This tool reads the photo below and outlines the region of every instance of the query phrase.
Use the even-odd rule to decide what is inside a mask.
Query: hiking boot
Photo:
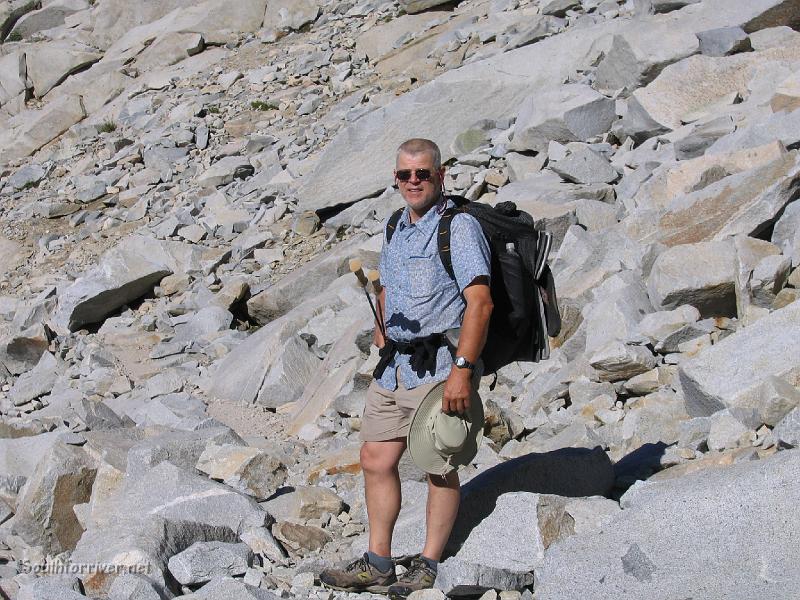
[[[319,581],[326,587],[340,591],[386,593],[390,585],[397,581],[393,567],[388,572],[382,572],[369,562],[366,552],[362,557],[351,562],[343,569],[336,569],[332,568],[326,569],[319,574]]]
[[[417,556],[412,559],[407,571],[399,577],[396,583],[388,587],[388,596],[392,600],[404,599],[414,591],[432,588],[436,578],[436,573],[421,557]]]

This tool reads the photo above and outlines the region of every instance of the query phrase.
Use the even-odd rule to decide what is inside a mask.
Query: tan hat
[[[448,414],[441,411],[445,381],[438,384],[427,394],[418,407],[413,416],[407,437],[407,445],[413,461],[419,468],[430,474],[445,475],[466,465],[476,456],[482,437],[484,425],[484,413],[482,403],[477,393],[473,388],[468,411],[463,415],[456,413]]]

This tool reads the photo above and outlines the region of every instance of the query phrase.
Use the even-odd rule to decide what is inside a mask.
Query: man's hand
[[[454,367],[451,370],[450,374],[445,384],[442,403],[442,411],[446,413],[452,413],[457,412],[461,414],[465,413],[469,407],[472,388],[471,378],[472,372],[470,369]]]

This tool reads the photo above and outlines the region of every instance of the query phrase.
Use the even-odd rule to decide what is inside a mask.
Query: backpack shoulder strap
[[[389,244],[392,238],[404,209],[403,208],[399,208],[392,214],[388,221],[386,231],[386,243]]]
[[[452,208],[449,208],[444,211],[439,222],[438,227],[437,243],[440,259],[444,267],[451,279],[455,280],[454,270],[452,264],[452,258],[450,245],[452,220],[458,211]]]

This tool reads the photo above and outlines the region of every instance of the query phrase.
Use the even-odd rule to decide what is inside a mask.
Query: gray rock
[[[400,6],[409,14],[417,13],[433,7],[447,3],[447,0],[400,0]]]
[[[304,520],[321,518],[324,513],[338,515],[344,508],[344,502],[336,493],[326,488],[314,486],[295,486],[292,491],[281,494],[273,499],[263,503],[264,509],[277,520],[288,520],[297,519]]]
[[[5,495],[13,496],[17,493],[43,457],[49,453],[51,448],[59,441],[59,432],[50,432],[36,435],[17,438],[0,438],[0,487]]]
[[[72,509],[75,505],[84,503],[89,500],[97,469],[86,453],[80,448],[59,443],[54,445],[37,464],[16,503],[16,513],[13,526],[14,532],[31,545],[42,545],[46,552],[55,554],[73,549],[84,532]]]
[[[98,177],[92,176],[85,176],[79,178],[76,184],[76,199],[83,203],[88,203],[101,197],[106,194],[106,185],[104,181]]]
[[[724,408],[735,408],[740,405],[753,406],[758,402],[754,396],[761,392],[760,387],[767,378],[774,376],[782,378],[794,386],[800,383],[800,366],[797,353],[791,351],[795,337],[800,331],[800,303],[795,302],[762,318],[751,325],[729,336],[692,359],[681,364],[679,368],[679,374],[688,413],[693,416],[706,416]]]
[[[790,258],[794,267],[800,266],[800,204],[796,202],[787,205],[783,213],[776,223],[773,232],[771,239],[772,243],[780,247],[783,254]]]
[[[56,28],[65,23],[65,18],[70,15],[85,9],[89,8],[89,3],[85,0],[58,0],[42,7],[41,9],[33,11],[21,17],[14,26],[10,35],[16,34],[23,38],[28,38],[34,33],[45,30]]]
[[[185,550],[171,557],[168,563],[169,571],[181,585],[192,585],[204,583],[221,576],[235,576],[244,574],[253,561],[253,553],[245,543],[229,543],[214,541],[210,542],[197,542]]]
[[[658,311],[645,315],[638,324],[638,329],[641,334],[650,340],[650,342],[656,344],[664,341],[669,336],[689,324],[697,322],[700,317],[700,312],[694,306],[688,305],[683,305],[673,310],[667,311]]]
[[[72,73],[85,68],[101,59],[103,55],[91,47],[74,42],[60,41],[50,41],[44,44],[37,44],[26,52],[26,63],[28,76],[32,82],[35,96],[41,98]]]
[[[287,470],[284,464],[276,457],[265,450],[241,446],[213,444],[207,446],[197,460],[196,468],[213,479],[222,481],[227,485],[259,500],[263,500],[273,495],[286,480]]]
[[[575,9],[581,6],[580,0],[551,0],[541,6],[541,13],[545,15],[550,15],[560,17],[566,16],[567,11]]]
[[[683,8],[692,4],[696,4],[700,0],[634,0],[635,14],[640,15],[666,13]]]
[[[127,573],[117,576],[109,589],[108,600],[161,600],[161,597],[145,576]]]
[[[620,176],[611,166],[610,162],[603,156],[588,147],[581,147],[575,149],[565,158],[550,165],[551,169],[567,181],[580,184],[595,183],[611,183]]]
[[[653,265],[647,284],[651,300],[654,306],[669,309],[688,304],[697,308],[701,316],[735,316],[735,256],[732,244],[728,242],[704,242],[695,244],[686,244],[673,247],[660,254]]]
[[[649,350],[641,346],[631,346],[618,341],[611,341],[600,348],[590,356],[589,361],[590,365],[597,370],[602,381],[617,381],[629,379],[636,375],[647,372],[656,366],[656,359]]]
[[[195,465],[207,447],[216,445],[229,444],[243,444],[243,440],[232,430],[226,427],[212,427],[193,431],[168,431],[133,444],[127,452],[127,464],[126,471],[132,476],[137,476],[150,471],[154,467],[164,461],[194,474]]]
[[[20,585],[17,600],[79,600],[87,598],[80,591],[80,581],[75,577],[62,575],[60,576],[47,576],[34,578],[32,581]]]
[[[750,430],[732,415],[728,409],[719,411],[710,417],[707,445],[710,450],[718,451],[740,447]]]
[[[614,101],[597,92],[588,86],[579,84],[568,84],[547,92],[543,92],[525,102],[522,106],[516,121],[510,148],[517,151],[533,150],[543,153],[551,140],[560,142],[583,141],[606,132],[616,118]]]
[[[169,558],[198,541],[213,541],[236,542],[239,534],[252,527],[263,527],[266,515],[254,501],[223,485],[183,470],[167,462],[162,462],[150,470],[136,476],[124,478],[121,485],[94,510],[88,527],[78,543],[71,557],[72,562],[81,563],[125,564],[131,552],[135,554],[137,565],[150,566],[149,576],[160,593],[165,593],[164,573]],[[83,583],[87,593],[93,595],[106,594],[116,575],[112,572],[84,576]]]
[[[80,96],[64,95],[49,102],[40,110],[26,110],[9,120],[0,135],[0,164],[28,156],[46,144],[59,136],[71,127],[84,119],[87,115]]]
[[[772,434],[776,441],[787,446],[797,448],[800,444],[800,408],[795,408],[782,419],[774,428]]]
[[[22,190],[30,187],[34,187],[45,177],[46,173],[45,169],[40,165],[36,164],[24,165],[19,169],[9,178],[8,183],[16,190]]]
[[[266,590],[249,585],[239,580],[228,577],[217,577],[209,583],[205,585],[198,591],[192,594],[181,597],[187,600],[214,600],[220,598],[224,598],[227,600],[280,600],[280,597]]]
[[[719,57],[752,50],[749,38],[746,32],[739,27],[727,27],[697,33],[700,46],[700,53],[707,56]]]
[[[737,150],[757,147],[778,140],[786,147],[796,147],[800,139],[797,128],[800,121],[800,113],[796,111],[788,112],[783,111],[766,115],[761,118],[753,119],[751,123],[736,128],[734,132],[719,139],[707,149],[706,155],[726,154]]]
[[[698,451],[707,442],[711,425],[711,417],[696,417],[681,422],[679,426],[679,432],[678,445],[682,448],[690,448]]]
[[[290,30],[298,30],[315,21],[320,13],[320,8],[317,0],[280,0],[277,2],[269,2],[267,12],[264,24],[264,28],[270,28]]]
[[[509,107],[517,106],[530,96],[530,89],[540,90],[544,95],[558,86],[580,65],[585,65],[585,58],[595,40],[606,33],[606,25],[561,34],[501,55],[472,63],[446,73],[384,107],[374,110],[341,130],[326,147],[313,171],[304,177],[298,192],[300,208],[311,210],[348,203],[383,192],[391,182],[391,171],[398,140],[384,134],[389,124],[415,122],[428,138],[436,140],[442,150],[444,162],[453,157],[452,145],[457,136],[480,120],[494,120],[507,118]],[[355,182],[344,182],[335,173],[342,170],[357,170],[366,175]],[[459,111],[452,111],[453,101],[459,104]]]
[[[229,156],[221,159],[214,163],[206,170],[196,178],[197,183],[203,187],[212,188],[218,187],[229,184],[236,179],[244,179],[254,174],[254,168],[250,163],[248,158],[237,156]]]
[[[644,598],[684,598],[711,595],[715,597],[738,597],[767,593],[778,596],[791,595],[800,581],[794,568],[790,549],[798,532],[793,521],[784,519],[785,511],[792,509],[798,488],[799,462],[795,452],[787,451],[762,461],[746,462],[726,468],[708,470],[667,481],[638,483],[622,497],[623,512],[600,531],[583,536],[571,536],[552,546],[546,553],[543,565],[536,569],[536,597],[543,600],[590,597],[600,600],[618,598],[620,594]],[[757,561],[752,548],[760,546],[760,531],[775,531],[769,549],[759,551]],[[765,568],[776,575],[766,583],[760,575]],[[781,490],[773,494],[764,494],[763,489]],[[754,478],[762,483],[758,486],[752,486]]]
[[[728,409],[735,418],[752,430],[758,430],[762,425],[775,426],[790,412],[800,404],[800,391],[784,379],[778,377],[770,376],[761,383],[758,392],[749,397],[747,402],[742,402]]]
[[[288,555],[283,547],[273,536],[269,529],[264,526],[259,528],[250,528],[241,533],[240,539],[249,546],[254,553],[266,558],[269,561],[279,564],[285,564]]]
[[[59,365],[57,360],[50,352],[45,352],[32,370],[20,376],[14,384],[9,394],[11,400],[17,407],[51,392],[58,378],[59,372]]]
[[[731,116],[722,116],[705,123],[701,123],[695,126],[689,134],[675,141],[673,145],[676,159],[681,160],[696,158],[703,155],[705,151],[719,139],[733,132],[735,129]]]

